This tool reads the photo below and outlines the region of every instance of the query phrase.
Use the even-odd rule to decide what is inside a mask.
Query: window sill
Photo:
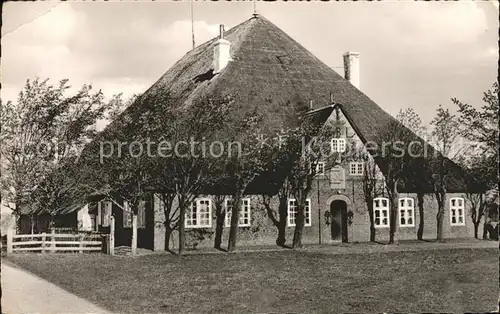
[[[250,225],[239,225],[236,227],[241,228],[248,228],[252,226]],[[231,226],[229,225],[225,225],[225,228],[230,228]]]
[[[398,227],[403,228],[415,228],[415,225],[401,225]]]
[[[210,229],[213,227],[211,226],[185,226],[186,229]]]

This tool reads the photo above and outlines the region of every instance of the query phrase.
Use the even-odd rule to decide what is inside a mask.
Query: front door
[[[345,201],[340,200],[336,200],[331,203],[330,207],[331,221],[330,223],[331,227],[331,239],[337,241],[348,242],[347,221],[347,205]]]

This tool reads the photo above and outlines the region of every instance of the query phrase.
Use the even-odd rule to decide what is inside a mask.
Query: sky
[[[343,75],[342,54],[347,51],[360,52],[361,90],[388,112],[394,115],[402,108],[413,107],[426,123],[430,122],[439,104],[453,109],[452,97],[480,106],[483,92],[491,87],[497,76],[498,46],[498,1],[420,2],[409,1],[363,2],[266,2],[257,1],[255,5],[258,12],[283,30],[338,73]],[[144,1],[128,2],[6,2],[3,9],[1,76],[1,99],[15,101],[27,78],[49,78],[53,83],[66,78],[75,90],[87,83],[102,90],[107,97],[121,92],[126,96],[143,92],[191,48],[191,21],[189,1],[175,2]],[[227,30],[251,17],[254,5],[251,1],[239,2],[195,2],[193,6],[196,46],[216,36],[219,24],[224,24]]]

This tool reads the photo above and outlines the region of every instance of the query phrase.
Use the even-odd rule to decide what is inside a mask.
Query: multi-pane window
[[[124,200],[123,205],[123,226],[124,228],[128,228],[132,227],[132,219],[133,215],[130,207],[128,202]]]
[[[325,162],[317,162],[316,167],[316,175],[324,175],[325,173]]]
[[[104,227],[108,227],[110,223],[110,220],[112,212],[112,202],[108,201],[100,201],[102,202],[98,202],[98,216],[100,217],[99,221],[100,225]]]
[[[465,225],[465,219],[464,215],[465,207],[465,203],[463,198],[451,198],[450,201],[450,224],[453,225]]]
[[[411,198],[400,198],[399,201],[399,210],[400,226],[403,227],[413,227],[415,226],[414,217],[414,200]]]
[[[349,174],[351,175],[360,176],[358,175],[363,175],[364,167],[364,163],[362,162],[351,162],[349,165]]]
[[[137,220],[137,227],[140,228],[145,228],[146,226],[146,202],[144,201],[140,201],[138,209]]]
[[[373,200],[374,220],[374,224],[376,228],[382,228],[389,227],[389,200],[386,198],[376,198]]]
[[[98,219],[97,215],[90,215],[91,221],[91,230],[96,231],[98,231],[98,223],[97,219]]]
[[[287,220],[289,228],[290,227],[295,226],[296,222],[297,208],[297,203],[295,199],[289,199],[288,202],[288,215]],[[305,222],[305,226],[311,226],[312,223],[311,218],[311,201],[312,200],[308,199],[306,201],[306,205],[304,209]]]
[[[250,217],[251,205],[250,198],[245,198],[241,200],[241,208],[239,213],[239,217],[238,226],[241,227],[247,227],[251,225],[251,215]],[[231,223],[232,212],[233,206],[233,200],[231,199],[226,199],[225,202],[225,210],[226,214],[225,219],[225,223],[226,227],[230,227]]]
[[[346,150],[346,140],[343,138],[335,138],[331,140],[331,144],[332,152],[345,152]]]
[[[207,228],[211,227],[211,221],[212,223],[211,214],[211,200],[207,198],[203,198],[199,199],[196,199],[191,205],[188,209],[186,215],[185,226],[188,228]]]

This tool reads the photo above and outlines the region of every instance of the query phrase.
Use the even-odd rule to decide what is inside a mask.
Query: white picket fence
[[[67,252],[83,253],[84,252],[99,252],[103,250],[103,236],[99,234],[58,234],[53,231],[51,233],[33,234],[24,234],[14,235],[12,230],[7,231],[7,243],[6,251],[8,255],[17,252],[33,252],[44,253]]]

